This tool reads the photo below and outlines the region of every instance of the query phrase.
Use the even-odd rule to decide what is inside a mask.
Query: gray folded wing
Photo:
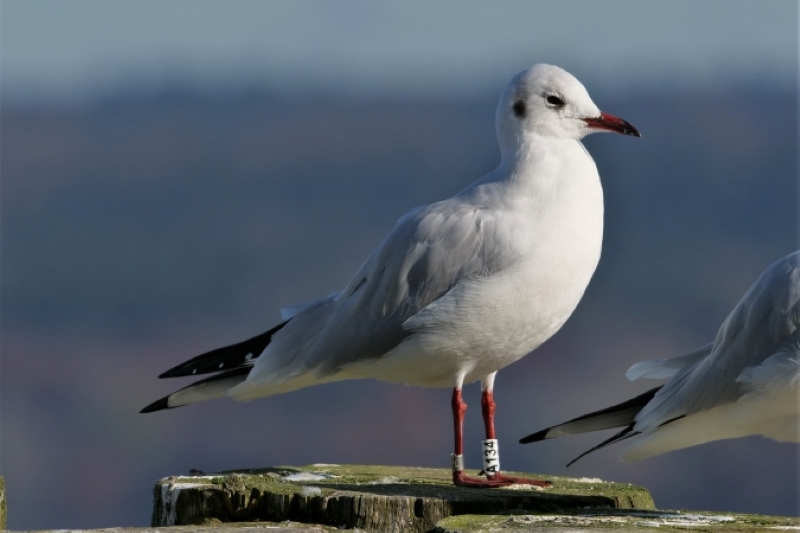
[[[361,267],[345,289],[322,300],[290,310],[291,321],[275,337],[263,356],[259,358],[248,380],[273,382],[313,371],[317,377],[330,376],[349,364],[381,357],[415,332],[404,323],[411,317],[460,283],[495,273],[515,260],[512,249],[498,247],[495,237],[498,222],[492,212],[451,200],[413,210],[402,218],[380,246]]]
[[[722,325],[709,355],[695,360],[678,371],[636,418],[635,431],[647,431],[676,418],[739,400],[746,391],[738,379],[746,369],[757,366],[780,349],[800,326],[800,252],[794,252],[768,267],[733,310]]]
[[[642,378],[651,379],[663,379],[670,378],[684,368],[700,361],[710,354],[715,343],[710,343],[687,354],[665,359],[642,361],[631,366],[626,373],[626,377],[632,381]]]

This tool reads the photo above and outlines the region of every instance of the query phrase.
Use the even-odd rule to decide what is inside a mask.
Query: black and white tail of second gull
[[[590,452],[618,441],[637,436],[642,437],[621,452],[620,457],[624,462],[633,462],[663,453],[717,440],[759,435],[783,442],[800,442],[800,250],[784,257],[767,268],[724,321],[713,343],[681,356],[670,359],[639,362],[626,372],[629,379],[647,378],[656,379],[670,378],[667,383],[628,401],[531,434],[519,442],[526,443],[603,429],[622,428],[618,433],[573,460],[571,464]]]
[[[319,300],[284,310],[283,323],[252,339],[203,354],[164,373],[161,378],[217,373],[150,404],[143,413],[224,397],[247,401],[333,381],[370,378],[419,386],[453,387],[452,405],[455,434],[455,453],[450,457],[456,486],[491,487],[519,483],[543,485],[548,482],[510,477],[501,473],[494,421],[493,386],[496,372],[532,351],[561,328],[581,299],[600,257],[603,227],[603,194],[596,165],[580,140],[592,132],[612,132],[639,137],[638,131],[626,121],[600,111],[577,78],[557,67],[540,63],[516,75],[503,92],[496,113],[496,130],[502,158],[496,169],[449,199],[409,211],[363,264],[344,289]],[[464,476],[462,428],[466,407],[461,395],[462,384],[481,380],[486,439],[483,443],[485,479]]]

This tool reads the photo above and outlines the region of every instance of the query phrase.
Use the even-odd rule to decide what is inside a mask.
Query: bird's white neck
[[[524,196],[545,194],[549,191],[556,191],[574,186],[589,187],[599,186],[599,177],[593,160],[581,142],[577,140],[548,137],[533,134],[527,135],[512,146],[507,145],[501,151],[501,162],[495,170],[479,181],[476,185],[494,183],[510,194]]]

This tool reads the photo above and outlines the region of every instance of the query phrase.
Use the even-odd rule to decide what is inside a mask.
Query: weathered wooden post
[[[451,485],[451,470],[407,467],[317,464],[304,467],[280,467],[239,471],[209,475],[163,478],[155,487],[152,523],[154,527],[225,522],[290,521],[379,531],[421,533],[433,530],[438,522],[447,517],[471,514],[483,515],[516,511],[566,513],[589,509],[654,509],[654,502],[646,489],[630,485],[605,482],[596,479],[552,477],[553,487],[538,491],[526,486],[509,489],[467,489]]]
[[[164,478],[156,484],[152,522],[154,528],[176,525],[210,526],[216,530],[254,532],[268,522],[281,531],[327,531],[331,526],[391,533],[481,533],[486,531],[571,530],[590,530],[601,529],[654,531],[658,528],[700,528],[704,530],[735,531],[800,529],[800,518],[712,512],[656,510],[649,492],[644,488],[590,478],[547,477],[553,482],[551,487],[536,490],[528,486],[491,489],[467,489],[453,486],[450,481],[451,470],[407,467],[316,464],[302,467],[277,467],[226,472]],[[225,522],[239,522],[225,527]]]

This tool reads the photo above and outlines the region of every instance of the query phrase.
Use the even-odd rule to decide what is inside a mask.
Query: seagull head
[[[510,81],[501,98],[496,114],[496,125],[501,147],[518,146],[527,137],[534,135],[551,138],[579,140],[592,132],[611,132],[640,137],[638,130],[626,121],[601,111],[593,102],[584,86],[573,76],[559,67],[546,64],[537,64],[518,74]]]

